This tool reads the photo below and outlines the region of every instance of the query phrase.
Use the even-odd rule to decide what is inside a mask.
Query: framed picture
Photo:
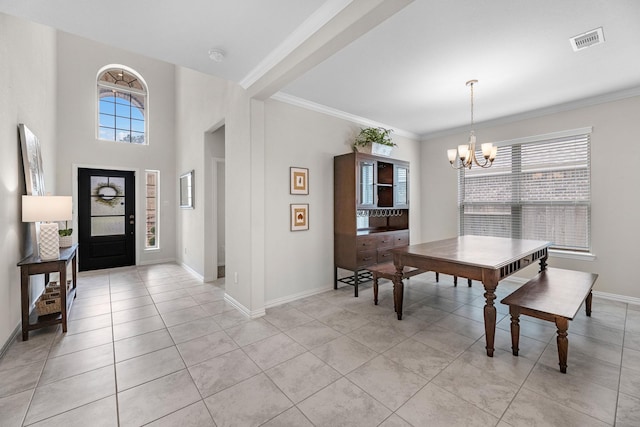
[[[39,140],[30,130],[25,124],[19,124],[19,130],[24,171],[26,188],[27,195],[46,195],[44,181],[43,165]]]
[[[180,208],[187,209],[194,209],[194,171],[192,170],[180,176],[179,184],[180,192],[180,198],[179,203]]]
[[[290,204],[291,218],[291,231],[301,231],[309,229],[309,217],[308,219],[309,211],[309,204]]]
[[[308,178],[308,168],[290,167],[290,194],[309,195]]]

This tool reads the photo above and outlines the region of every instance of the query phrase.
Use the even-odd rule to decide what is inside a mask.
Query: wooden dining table
[[[546,269],[549,248],[551,242],[544,241],[467,235],[458,237],[402,247],[392,250],[394,263],[396,270],[393,281],[394,285],[394,304],[398,319],[402,320],[403,300],[403,267],[410,267],[481,281],[484,287],[486,303],[484,310],[484,317],[487,355],[492,358],[494,351],[494,343],[496,323],[495,292],[499,281],[537,261],[539,262],[539,272]]]

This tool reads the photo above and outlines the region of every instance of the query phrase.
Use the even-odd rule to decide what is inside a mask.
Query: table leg
[[[540,267],[539,272],[546,270],[548,257],[548,252],[545,252],[545,256],[541,258],[540,257],[539,263]]]
[[[556,317],[555,321],[557,328],[557,344],[560,370],[562,373],[566,373],[567,366],[568,346],[567,332],[568,326],[568,319],[560,317]]]
[[[22,322],[22,340],[27,341],[29,337],[29,332],[28,328],[29,324],[29,282],[30,278],[26,267],[22,266],[21,269],[21,300]]]
[[[62,328],[62,332],[65,333],[67,332],[67,296],[66,283],[67,285],[66,275],[67,263],[63,262],[60,266],[59,273],[60,284],[61,306]]]
[[[590,291],[586,299],[585,304],[586,314],[589,318],[591,316],[592,306],[592,291]]]
[[[398,320],[402,320],[403,300],[403,274],[404,266],[400,265],[396,265],[396,272],[393,279],[394,289],[393,287],[394,295],[394,306],[396,310]]]
[[[496,309],[494,305],[494,300],[496,299],[495,290],[497,286],[497,281],[490,279],[483,282],[485,289],[485,294],[486,304],[484,308],[485,336],[486,334],[486,349],[488,357],[493,357],[494,351],[494,346],[496,322]]]
[[[354,273],[354,297],[358,297],[359,276],[359,270],[355,270]]]
[[[374,272],[373,275],[373,284],[374,300],[374,304],[377,305],[378,305],[378,277],[377,273]]]
[[[72,263],[72,285],[76,293],[74,293],[74,300],[77,296],[77,288],[76,290],[77,284],[77,260],[76,253],[73,254]]]

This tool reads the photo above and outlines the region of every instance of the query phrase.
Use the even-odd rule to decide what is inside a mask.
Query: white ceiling
[[[469,125],[469,90],[465,85],[466,80],[479,79],[475,92],[475,121],[482,122],[538,111],[640,93],[640,0],[357,0],[113,0],[106,2],[79,0],[0,0],[0,12],[22,17],[84,37],[231,80],[248,87],[259,78],[275,71],[283,74],[275,88],[280,99],[288,98],[302,104],[309,103],[369,120],[410,134],[426,136]],[[304,44],[310,36],[338,25],[336,17],[350,9],[363,9],[381,3],[373,24],[367,16],[350,26],[342,22],[350,36],[324,41],[325,49]],[[577,52],[572,51],[568,38],[602,26],[606,42]],[[295,74],[273,66],[296,50],[295,57],[306,51],[312,59]],[[207,57],[210,47],[225,50],[226,60],[218,64]],[[365,27],[380,24],[356,39]]]

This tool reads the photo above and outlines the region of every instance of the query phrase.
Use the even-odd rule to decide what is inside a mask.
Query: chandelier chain
[[[497,153],[497,147],[490,143],[481,144],[482,150],[482,157],[484,157],[484,161],[478,161],[475,151],[476,149],[476,139],[474,129],[474,84],[479,81],[474,79],[466,82],[466,85],[470,87],[470,106],[471,126],[469,140],[467,144],[459,145],[457,150],[453,149],[448,150],[447,153],[451,166],[455,169],[471,168],[473,164],[482,168],[488,168],[492,165]]]

